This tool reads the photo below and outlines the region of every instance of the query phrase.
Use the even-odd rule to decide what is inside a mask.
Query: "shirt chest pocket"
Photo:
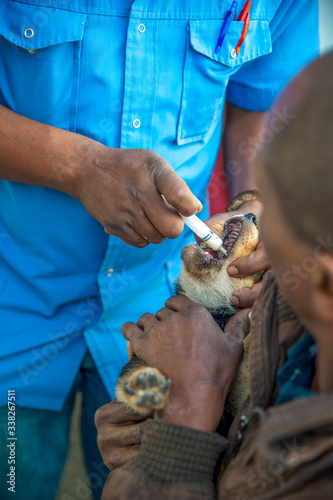
[[[269,26],[267,21],[254,20],[250,21],[247,35],[237,56],[235,49],[242,35],[244,27],[244,22],[232,21],[222,45],[221,50],[216,54],[215,49],[223,21],[219,20],[188,21],[188,37],[183,74],[183,89],[181,107],[178,124],[177,137],[178,146],[201,140],[208,140],[209,132],[213,130],[222,113],[225,93],[229,79],[245,63],[255,58],[271,52],[272,48]]]
[[[15,111],[35,120],[69,130],[75,131],[76,115],[76,107],[79,89],[81,47],[86,19],[85,15],[63,10],[36,6],[4,0],[0,6],[0,102]]]

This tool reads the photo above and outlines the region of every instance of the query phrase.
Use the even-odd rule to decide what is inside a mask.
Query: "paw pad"
[[[163,376],[156,368],[145,367],[135,371],[129,376],[127,378],[117,390],[117,398],[125,403],[134,411],[142,415],[147,415],[154,410],[163,408],[166,399],[168,395],[170,384],[170,380]]]

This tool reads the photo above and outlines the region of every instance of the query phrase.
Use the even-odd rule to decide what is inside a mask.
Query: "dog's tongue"
[[[221,250],[219,250],[215,251],[211,249],[207,251],[205,251],[205,254],[208,259],[209,258],[214,259],[221,260],[226,257],[225,256]]]

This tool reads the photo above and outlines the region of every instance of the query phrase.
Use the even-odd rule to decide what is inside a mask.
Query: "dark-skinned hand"
[[[249,328],[248,310],[243,310],[229,321],[224,332],[220,329],[207,309],[183,296],[176,296],[167,300],[164,307],[154,315],[149,313],[144,314],[136,324],[131,322],[125,323],[122,328],[123,336],[132,344],[134,352],[150,366],[158,368],[165,376],[171,379],[170,393],[165,408],[158,416],[169,422],[211,432],[215,431],[222,415],[226,396],[243,354],[243,346],[242,342],[245,331]]]
[[[143,432],[143,427],[146,419],[142,419],[137,415],[132,414],[126,411],[123,405],[115,399],[111,402],[98,409],[95,415],[95,424],[98,431],[97,442],[104,462],[109,469],[113,470],[121,466],[137,454]]]
[[[194,196],[185,182],[176,173],[172,167],[155,152],[143,149],[122,149],[110,148],[94,142],[92,146],[87,149],[87,155],[81,163],[75,186],[75,192],[71,194],[81,201],[89,213],[102,224],[106,232],[111,235],[117,236],[125,242],[136,247],[144,247],[151,243],[160,243],[167,238],[175,238],[180,235],[185,225],[178,213],[189,216],[201,210],[202,206],[198,199]],[[165,197],[166,202],[162,199],[161,194]]]

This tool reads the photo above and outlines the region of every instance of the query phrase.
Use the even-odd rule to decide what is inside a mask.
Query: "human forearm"
[[[203,207],[186,184],[166,161],[153,151],[144,149],[125,149],[108,147],[89,138],[31,120],[0,105],[0,178],[60,190],[78,199],[95,219],[102,224],[108,234],[117,236],[127,243],[139,247],[161,242],[166,238],[176,238],[182,232],[184,225],[178,211],[186,216],[192,215]],[[162,194],[169,205],[164,202]]]
[[[94,142],[88,138],[57,128],[43,124],[20,115],[0,105],[0,178],[7,180],[42,186],[59,190],[75,196],[77,178],[80,162]]]
[[[227,102],[225,121],[226,119],[223,135],[224,164],[227,174],[229,187],[231,198],[244,191],[257,189],[252,175],[252,169],[251,164],[258,150],[259,139],[266,113],[248,111],[237,107]]]

